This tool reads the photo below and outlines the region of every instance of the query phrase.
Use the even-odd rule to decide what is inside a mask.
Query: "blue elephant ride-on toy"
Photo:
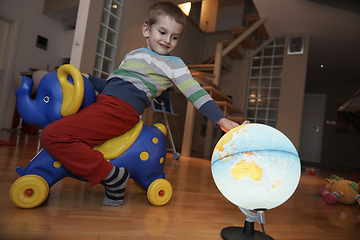
[[[140,120],[133,128],[124,134],[93,148],[103,153],[103,157],[118,167],[126,167],[130,172],[130,176],[134,181],[135,188],[142,193],[147,193],[147,197],[150,203],[156,206],[165,205],[170,199],[172,195],[172,186],[165,178],[164,167],[166,155],[166,142],[165,137],[167,130],[163,124],[157,123],[150,127]],[[21,87],[16,91],[18,111],[23,120],[30,124],[44,127],[61,118],[75,113],[80,109],[85,107],[95,102],[96,94],[90,82],[80,72],[76,67],[68,64],[62,66],[57,70],[47,73],[41,80],[37,89],[36,97],[33,101],[30,97],[33,86],[33,79],[24,76]],[[50,187],[63,178],[70,177],[81,180],[86,180],[73,174],[52,156],[44,147],[33,158],[25,168],[17,167],[16,170],[20,177],[12,185],[9,193],[11,201],[20,208],[34,208],[40,205],[47,199]]]

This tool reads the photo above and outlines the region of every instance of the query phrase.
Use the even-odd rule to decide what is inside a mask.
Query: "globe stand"
[[[248,217],[245,221],[244,227],[240,227],[234,226],[224,228],[221,232],[221,237],[225,240],[242,240],[246,239],[259,240],[274,240],[273,238],[268,235],[264,232],[261,232],[254,229],[254,221],[256,221],[260,223],[261,224],[265,223],[265,217],[263,209],[259,209],[258,213],[254,213],[246,209],[239,207],[239,209]]]
[[[240,227],[234,226],[224,228],[221,232],[221,237],[225,240],[242,240],[246,239],[259,240],[274,240],[272,237],[254,229],[254,222],[250,222],[246,219],[245,222],[244,227]]]

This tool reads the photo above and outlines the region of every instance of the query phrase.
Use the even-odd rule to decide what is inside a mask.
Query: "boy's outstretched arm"
[[[227,132],[232,129],[238,126],[239,126],[239,124],[226,118],[221,118],[217,123],[221,129],[225,132]]]

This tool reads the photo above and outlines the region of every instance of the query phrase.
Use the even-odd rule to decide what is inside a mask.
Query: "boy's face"
[[[156,23],[151,26],[151,28],[145,23],[142,28],[143,35],[146,39],[147,43],[147,47],[153,51],[161,55],[167,55],[171,53],[175,48],[182,33],[184,27],[168,16],[158,16]]]

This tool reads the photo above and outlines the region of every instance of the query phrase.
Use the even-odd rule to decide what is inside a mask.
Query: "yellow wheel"
[[[154,181],[153,181],[148,188],[147,193],[147,197],[150,203],[156,206],[161,206],[166,204],[170,199],[172,195],[172,189],[171,185],[167,180],[163,179],[158,179]]]
[[[45,201],[48,196],[49,192],[49,187],[46,181],[41,177],[37,175],[25,175],[16,180],[12,185],[9,193],[11,201],[17,206],[21,208],[34,208],[40,205]]]
[[[136,190],[140,193],[146,193],[146,192],[138,183],[134,181],[134,186]]]

